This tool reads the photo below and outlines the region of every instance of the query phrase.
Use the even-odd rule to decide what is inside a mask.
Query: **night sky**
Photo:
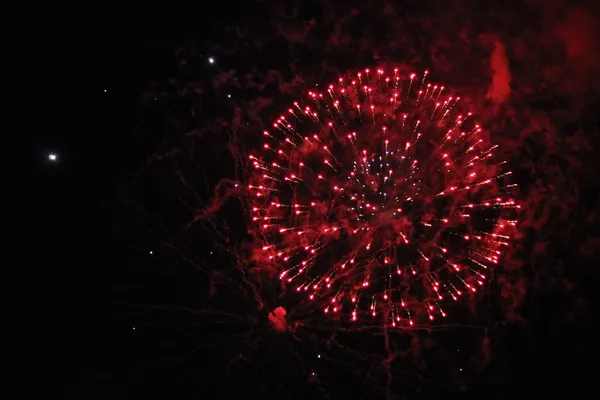
[[[283,398],[498,398],[593,393],[596,340],[593,320],[596,254],[600,245],[599,168],[600,13],[588,2],[532,1],[312,1],[257,1],[161,5],[100,3],[90,6],[46,6],[27,18],[28,34],[13,48],[14,77],[19,83],[18,136],[31,135],[32,185],[17,184],[18,192],[32,191],[33,252],[24,273],[31,288],[17,297],[27,349],[16,360],[19,379],[31,387],[37,373],[62,386],[65,398]],[[406,65],[425,70],[466,97],[514,174],[521,206],[516,234],[482,294],[455,310],[444,323],[393,333],[368,326],[353,330],[300,310],[299,299],[281,286],[276,276],[252,257],[255,240],[249,236],[245,200],[229,189],[248,175],[238,158],[260,145],[261,132],[307,89],[327,84],[342,73],[382,65]],[[279,306],[287,309],[286,328],[279,330],[268,314]],[[384,347],[385,338],[392,340],[392,351]]]

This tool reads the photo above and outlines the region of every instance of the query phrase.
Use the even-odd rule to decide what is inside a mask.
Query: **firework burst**
[[[277,269],[281,280],[304,296],[302,301],[332,317],[354,323],[365,318],[382,318],[385,324],[399,327],[425,323],[448,315],[445,304],[476,293],[489,277],[506,247],[515,224],[515,202],[511,196],[510,171],[504,170],[504,162],[495,157],[496,146],[491,144],[482,128],[460,97],[444,86],[428,82],[428,70],[419,75],[397,68],[363,70],[343,76],[323,90],[310,90],[301,101],[296,102],[265,131],[263,147],[249,156],[251,172],[246,188],[257,245],[255,258]]]

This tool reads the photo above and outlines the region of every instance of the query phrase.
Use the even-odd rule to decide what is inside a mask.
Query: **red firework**
[[[396,70],[368,69],[342,77],[323,91],[313,90],[301,101],[297,102],[264,133],[264,147],[250,156],[252,170],[247,190],[256,236],[260,243],[260,259],[281,269],[280,278],[302,293],[325,313],[357,321],[362,314],[381,315],[385,322],[394,326],[409,325],[446,316],[443,299],[456,300],[483,285],[506,246],[514,224],[514,208],[518,208],[511,196],[507,178],[512,173],[501,170],[504,163],[494,159],[495,146],[491,145],[471,112],[443,86],[427,82],[427,71],[421,76]]]

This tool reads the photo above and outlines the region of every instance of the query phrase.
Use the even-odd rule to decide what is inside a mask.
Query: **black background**
[[[33,229],[31,263],[24,271],[32,285],[22,296],[25,336],[28,343],[17,359],[19,376],[30,376],[35,371],[65,387],[65,398],[147,398],[160,394],[141,387],[171,385],[186,377],[185,382],[199,384],[195,389],[180,388],[178,392],[164,391],[170,398],[188,397],[188,392],[204,393],[203,386],[212,388],[206,355],[187,364],[177,363],[152,373],[146,372],[145,362],[155,356],[148,351],[159,341],[174,341],[172,347],[188,348],[193,341],[185,335],[161,334],[160,329],[146,335],[133,333],[131,319],[123,317],[133,313],[126,303],[131,300],[127,293],[151,293],[168,287],[155,282],[158,278],[144,269],[147,248],[144,243],[115,238],[114,201],[124,177],[140,166],[155,144],[136,135],[138,100],[141,92],[154,80],[164,80],[176,71],[174,53],[192,37],[196,43],[218,43],[221,24],[260,12],[256,8],[215,2],[204,5],[176,5],[171,2],[159,5],[103,2],[93,5],[51,5],[21,13],[28,16],[20,27],[23,42],[11,49],[16,74],[22,83],[16,99],[20,106],[18,130],[31,135],[32,160],[31,215]],[[595,338],[592,320],[554,329],[552,321],[558,310],[570,301],[555,293],[547,293],[545,298],[536,298],[536,311],[524,310],[532,334],[526,342],[517,330],[505,333],[508,338],[507,352],[499,356],[493,375],[507,377],[474,384],[469,396],[501,398],[505,395],[540,396],[559,388],[567,394],[584,393],[593,383]],[[257,375],[254,387],[265,387],[272,374]],[[590,280],[592,275],[582,261],[576,270],[584,272],[576,278]],[[57,152],[60,161],[54,164],[46,161],[48,152]],[[185,330],[187,326],[174,320],[169,331]],[[158,303],[162,297],[170,299],[174,293],[155,293]],[[305,387],[307,379],[298,374],[298,387]],[[239,393],[240,398],[254,395],[245,390]],[[566,259],[564,264],[579,263],[577,259]],[[582,292],[593,289],[582,283]]]

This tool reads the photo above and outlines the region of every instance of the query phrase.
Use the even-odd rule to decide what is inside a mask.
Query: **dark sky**
[[[143,398],[156,396],[155,387],[180,387],[163,393],[178,399],[206,393],[210,397],[367,398],[409,398],[490,397],[494,398],[541,393],[584,393],[594,381],[593,266],[599,243],[597,181],[599,60],[598,13],[589,4],[533,1],[485,2],[462,0],[451,6],[444,2],[317,2],[216,2],[206,5],[98,3],[92,6],[49,6],[24,19],[22,41],[12,48],[19,85],[18,130],[31,136],[32,178],[32,198],[33,252],[25,273],[32,286],[21,298],[29,351],[17,359],[18,371],[51,371],[53,383],[63,385],[66,398]],[[189,222],[212,204],[222,204],[214,187],[220,178],[234,178],[235,171],[224,131],[242,132],[274,118],[300,90],[335,77],[338,72],[396,62],[434,70],[439,78],[468,95],[508,157],[518,179],[524,208],[513,247],[486,296],[488,308],[465,311],[452,326],[397,337],[398,363],[392,386],[387,388],[377,333],[342,334],[309,315],[295,331],[278,334],[268,323],[267,312],[282,304],[264,276],[241,276],[235,266],[241,257],[243,225],[234,223],[239,205],[226,203],[197,227]],[[188,199],[190,187],[200,194],[192,214],[181,210],[174,199]],[[224,221],[229,224],[231,241],[225,242],[213,232],[224,232]],[[245,148],[254,145],[251,133],[240,141]],[[57,153],[58,162],[49,162],[48,153]]]

